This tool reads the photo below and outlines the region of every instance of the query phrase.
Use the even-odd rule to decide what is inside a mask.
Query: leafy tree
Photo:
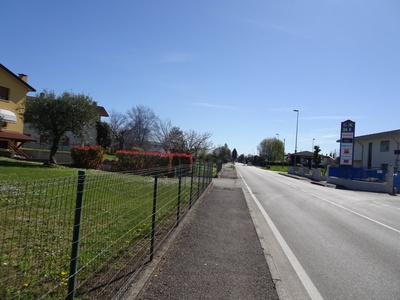
[[[231,151],[226,143],[225,142],[224,146],[220,146],[216,148],[212,151],[214,158],[218,160],[218,159],[223,161],[225,163],[231,160],[232,156]]]
[[[265,139],[261,141],[257,148],[259,153],[259,156],[265,159],[265,160],[276,161],[283,161],[284,157],[284,147],[283,142],[275,138],[268,138],[270,139]]]
[[[240,154],[237,159],[237,162],[242,163],[245,161],[245,157],[244,154]]]
[[[25,122],[32,128],[38,131],[39,133],[48,137],[52,144],[50,151],[50,155],[49,159],[50,163],[56,163],[55,156],[58,149],[62,136],[68,131],[70,131],[83,141],[86,138],[90,128],[94,127],[99,117],[97,103],[90,97],[83,94],[75,94],[67,91],[58,96],[52,91],[45,90],[34,97],[28,97],[25,102],[23,115]]]
[[[313,161],[315,166],[317,166],[321,163],[322,159],[322,157],[319,153],[321,150],[319,146],[317,145],[314,146]]]
[[[238,157],[237,151],[235,147],[232,152],[232,160],[235,161],[236,161],[236,160]]]
[[[97,136],[96,140],[98,145],[99,145],[105,149],[110,147],[111,145],[112,140],[111,139],[111,132],[110,125],[107,123],[102,121],[98,121],[96,125],[97,132]]]

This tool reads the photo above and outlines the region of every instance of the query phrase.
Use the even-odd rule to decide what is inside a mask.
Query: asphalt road
[[[260,169],[236,164],[239,176],[244,178],[247,201],[257,217],[257,226],[261,229],[283,283],[289,299],[400,299],[400,197],[386,194],[351,191],[324,187],[313,184],[308,180],[298,180]]]

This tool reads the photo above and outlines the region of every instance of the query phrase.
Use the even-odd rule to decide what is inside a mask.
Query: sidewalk
[[[228,164],[223,166],[219,178],[213,179],[213,188],[202,198],[198,201],[187,217],[187,221],[177,228],[178,232],[163,256],[159,256],[159,261],[151,271],[147,270],[148,278],[142,278],[138,286],[134,287],[129,296],[124,298],[128,300],[141,299],[279,299],[257,234],[243,193],[241,180],[237,179],[236,170]]]

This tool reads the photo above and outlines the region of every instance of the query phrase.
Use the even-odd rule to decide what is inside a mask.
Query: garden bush
[[[91,169],[100,169],[104,160],[105,156],[105,150],[100,146],[74,146],[71,150],[71,156],[74,161],[74,166],[78,168]]]
[[[170,170],[173,166],[184,165],[192,165],[193,161],[192,156],[188,154],[169,153],[151,152],[142,152],[122,150],[116,152],[116,156],[118,159],[118,171],[128,171],[149,169],[154,168],[158,166],[163,167],[168,167]]]

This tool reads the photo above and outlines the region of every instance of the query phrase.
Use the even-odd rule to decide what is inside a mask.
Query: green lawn
[[[70,256],[78,169],[61,166],[46,166],[41,163],[14,160],[0,157],[0,297],[18,294],[24,299],[37,299],[47,290],[53,291],[42,299],[64,298],[68,279],[69,261]],[[147,245],[151,227],[151,217],[154,179],[150,176],[137,176],[91,170],[87,170],[84,192],[82,214],[82,223],[79,254],[79,265],[81,269],[76,279],[83,294],[90,286],[91,278],[95,278],[114,268],[116,273],[123,267],[126,260],[125,255],[134,255],[138,248],[143,249],[143,244]],[[162,234],[163,229],[174,225],[176,217],[176,208],[178,189],[178,178],[159,178],[158,185],[157,221],[159,230],[157,237]],[[189,176],[182,179],[181,201],[182,213],[187,209],[191,192]],[[88,299],[85,295],[80,299]],[[195,180],[195,187],[199,183]]]
[[[33,162],[0,157],[0,182],[9,181],[17,181],[22,182],[34,180],[38,180],[56,178],[71,176],[74,176],[78,174],[78,169],[60,165],[45,166],[42,162]],[[88,171],[91,172],[96,172],[94,171]]]
[[[273,171],[282,172],[288,172],[288,166],[287,166],[271,165],[269,170]]]

